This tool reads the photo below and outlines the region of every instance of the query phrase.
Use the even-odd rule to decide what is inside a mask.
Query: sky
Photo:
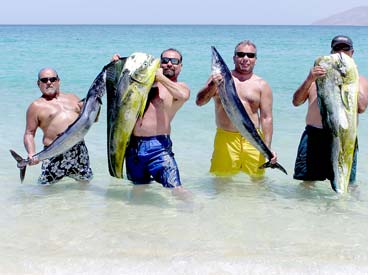
[[[2,2],[0,12],[0,24],[231,24],[254,25],[308,25],[318,20],[355,7],[368,5],[367,0],[308,0],[304,1],[296,0],[204,0],[135,0],[131,1],[125,0],[61,0],[57,1],[33,0],[11,0]]]

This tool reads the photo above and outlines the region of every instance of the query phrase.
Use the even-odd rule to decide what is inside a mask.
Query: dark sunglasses
[[[58,78],[56,77],[52,77],[48,78],[46,77],[44,78],[40,78],[39,81],[41,81],[43,83],[47,83],[49,81],[52,83],[58,80]]]
[[[180,60],[178,58],[174,58],[162,57],[161,59],[161,63],[164,64],[168,64],[170,61],[173,65],[177,65],[180,64]]]
[[[333,47],[334,52],[335,51],[350,51],[351,49],[352,48],[348,45],[343,44],[339,44]]]
[[[246,52],[236,52],[236,56],[240,58],[242,58],[246,56],[249,58],[254,58],[256,57],[256,53]]]

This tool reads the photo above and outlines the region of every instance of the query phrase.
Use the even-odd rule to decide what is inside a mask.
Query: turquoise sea
[[[295,108],[291,103],[293,93],[306,77],[317,56],[329,54],[331,38],[338,34],[347,34],[353,39],[355,50],[354,56],[361,74],[368,76],[368,27],[275,26],[117,25],[92,25],[12,26],[0,25],[0,85],[1,105],[0,128],[0,203],[2,207],[0,215],[0,274],[231,274],[368,274],[368,144],[368,114],[360,114],[359,131],[360,146],[357,175],[359,187],[354,192],[341,196],[334,193],[327,182],[318,182],[313,188],[307,188],[292,178],[295,156],[300,137],[305,125],[306,106]],[[89,185],[82,185],[67,179],[51,186],[41,186],[36,183],[41,166],[28,167],[25,182],[21,184],[15,162],[9,154],[10,147],[25,156],[22,138],[25,126],[25,112],[29,104],[40,95],[36,82],[39,69],[50,65],[58,71],[63,91],[76,93],[81,99],[85,96],[93,80],[115,52],[125,56],[139,50],[158,56],[162,50],[171,47],[178,48],[183,53],[183,68],[180,79],[191,87],[191,98],[178,113],[172,124],[172,136],[176,158],[180,169],[183,185],[193,193],[193,200],[181,200],[156,183],[145,186],[133,186],[129,181],[113,179],[108,174],[106,154],[106,109],[104,104],[99,122],[92,127],[86,138],[95,177]],[[258,58],[255,72],[269,82],[274,94],[274,125],[273,148],[278,154],[279,161],[290,173],[286,176],[279,171],[267,170],[265,181],[254,183],[243,173],[225,182],[218,182],[208,172],[215,130],[213,102],[199,108],[195,104],[196,94],[210,75],[211,45],[215,46],[231,68],[233,50],[238,41],[251,39],[258,46]],[[41,148],[41,132],[37,132],[37,147]]]

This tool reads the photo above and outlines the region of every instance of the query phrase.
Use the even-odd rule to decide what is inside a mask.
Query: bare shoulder
[[[179,85],[186,89],[190,90],[188,85],[184,82],[177,82]]]
[[[80,101],[80,98],[76,95],[72,93],[66,93],[62,92],[62,94],[60,91],[60,97],[64,98],[71,101],[76,101],[76,102]]]
[[[44,98],[41,97],[35,100],[29,105],[28,110],[35,110],[43,108],[47,103]]]
[[[368,90],[368,79],[365,77],[361,75],[360,76],[359,78],[360,86],[363,87],[365,92],[368,93],[367,88]]]
[[[253,75],[254,79],[254,80],[257,84],[261,91],[268,90],[266,91],[271,91],[271,88],[267,81],[265,80],[261,77],[257,75]]]
[[[34,100],[29,106],[27,110],[27,119],[35,119],[40,112],[46,109],[47,109],[47,105],[46,101],[42,98],[37,98],[39,99]]]

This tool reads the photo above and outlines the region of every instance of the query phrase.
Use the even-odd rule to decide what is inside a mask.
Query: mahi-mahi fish
[[[136,122],[138,118],[143,116],[144,114],[148,96],[155,79],[155,74],[160,64],[160,60],[149,54],[137,52],[132,54],[124,60],[119,61],[120,67],[115,72],[115,76],[111,78],[110,85],[111,89],[108,88],[108,107],[109,111],[108,115],[107,150],[109,169],[110,175],[117,178],[123,178],[123,169],[125,153]],[[121,70],[118,78],[116,73]]]
[[[220,73],[224,79],[218,86],[218,88],[220,99],[226,113],[231,121],[238,130],[242,136],[246,138],[252,145],[269,160],[258,168],[262,169],[270,167],[271,168],[276,168],[287,174],[286,170],[278,163],[273,164],[271,161],[273,154],[264,142],[246,111],[237,93],[232,75],[227,66],[215,47],[212,46],[212,74]]]
[[[85,98],[81,112],[75,121],[49,145],[39,152],[33,155],[32,158],[41,161],[52,158],[65,152],[84,139],[85,136],[96,119],[100,110],[102,103],[101,97],[105,94],[106,90],[105,80],[106,78],[106,70],[112,62],[104,67],[95,79],[90,88]],[[17,162],[17,166],[20,170],[20,176],[21,182],[23,182],[25,175],[27,165],[31,162],[31,158],[24,159],[14,151],[10,149],[10,152]]]
[[[320,66],[326,69],[326,76],[316,79],[317,89],[317,95],[322,121],[323,127],[329,131],[332,137],[331,148],[331,159],[333,176],[330,180],[332,189],[338,193],[347,193],[353,160],[354,152],[357,140],[357,104],[359,89],[359,76],[356,64],[352,58],[343,53],[335,53],[330,55],[317,58],[314,64]]]

